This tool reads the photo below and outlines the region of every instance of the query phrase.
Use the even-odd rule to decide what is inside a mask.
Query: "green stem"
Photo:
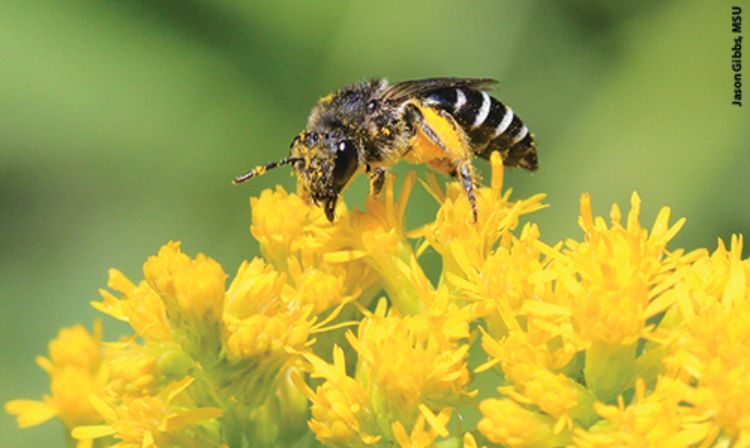
[[[241,418],[233,412],[227,412],[224,417],[224,439],[230,448],[242,448],[243,444],[243,423]]]
[[[375,256],[368,257],[368,264],[378,272],[383,280],[383,287],[394,305],[402,314],[411,315],[420,313],[424,307],[423,300],[420,296],[418,283],[428,284],[431,289],[432,287],[429,281],[419,265],[415,263],[416,268],[412,269],[412,263],[414,259],[413,251],[408,243],[402,241],[398,246],[394,254],[380,253]],[[403,272],[399,267],[399,263],[409,266],[411,275]]]
[[[636,343],[625,346],[608,344],[596,340],[586,352],[584,371],[587,386],[596,396],[600,400],[607,403],[614,403],[619,395],[631,383],[634,370]]]

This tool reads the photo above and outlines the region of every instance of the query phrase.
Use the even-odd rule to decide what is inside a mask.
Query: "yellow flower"
[[[750,403],[747,398],[750,394],[750,260],[741,260],[742,237],[733,237],[729,251],[721,241],[719,247],[710,258],[704,258],[684,270],[684,280],[673,292],[679,302],[679,309],[684,325],[676,338],[674,351],[666,360],[672,374],[683,380],[689,388],[683,400],[691,406],[693,417],[711,424],[713,437],[721,436],[739,446],[750,444]]]
[[[138,344],[132,340],[122,340],[124,341],[105,344],[103,352],[107,361],[109,373],[109,379],[106,390],[108,396],[123,399],[130,397],[138,397],[156,394],[161,387],[172,380],[182,378],[193,368],[193,362],[177,343],[171,342],[160,342],[144,345]]]
[[[555,418],[554,434],[571,429],[574,421],[583,424],[589,424],[594,420],[591,409],[594,399],[582,385],[560,372],[565,365],[557,365],[554,353],[545,342],[538,345],[532,343],[525,332],[515,329],[507,337],[497,341],[485,333],[481,347],[494,359],[477,370],[482,371],[497,362],[511,385],[497,388],[502,394],[530,407],[535,407],[542,413]]]
[[[533,221],[519,227],[520,218],[542,208],[543,194],[515,201],[502,188],[502,159],[493,154],[491,185],[475,189],[480,216],[475,224],[464,190],[455,181],[443,189],[432,175],[422,184],[439,203],[438,212],[410,231],[403,220],[416,177],[407,175],[397,195],[393,176],[387,176],[382,193],[368,197],[362,210],[339,206],[334,224],[302,197],[277,188],[252,199],[251,234],[258,240],[263,257],[243,262],[227,286],[224,268],[203,254],[192,257],[181,252],[180,243],[169,242],[144,264],[144,281],[132,282],[117,270],[110,270],[108,288],[93,307],[133,328],[129,336],[103,344],[98,324],[91,335],[80,326],[61,331],[39,363],[50,375],[52,393],[41,401],[15,400],[5,405],[24,428],[58,416],[83,447],[300,446],[316,439],[325,446],[352,447],[511,446],[515,447],[694,446],[750,446],[750,261],[741,257],[743,239],[734,236],[728,249],[720,242],[716,252],[671,250],[666,247],[685,220],[670,224],[668,207],[661,210],[650,230],[639,224],[640,198],[634,193],[626,220],[613,205],[610,223],[592,213],[589,195],[582,195],[580,222],[584,237],[547,245]],[[440,257],[438,273],[419,258],[426,253]]]
[[[359,291],[352,291],[346,286],[344,277],[313,267],[304,270],[295,258],[290,258],[287,267],[290,278],[296,288],[284,296],[285,301],[292,307],[301,307],[305,305],[311,305],[313,314],[319,314],[342,303],[350,301],[359,294]]]
[[[152,395],[156,392],[157,382],[156,358],[145,351],[143,347],[133,343],[113,343],[108,348],[108,360],[110,368],[110,379],[108,387],[112,394],[119,397]]]
[[[334,365],[329,365],[315,355],[307,355],[312,377],[326,380],[315,392],[298,380],[313,404],[310,427],[322,443],[338,446],[367,446],[381,441],[398,443],[404,446],[428,446],[425,441],[449,436],[446,424],[451,414],[451,408],[475,394],[467,389],[470,378],[467,362],[468,345],[456,344],[455,339],[462,336],[461,332],[443,324],[452,320],[432,319],[426,314],[401,318],[385,312],[385,302],[381,302],[376,312],[363,319],[356,337],[351,331],[346,337],[359,356],[354,377],[347,376],[343,349],[334,347]]]
[[[194,260],[180,251],[180,242],[171,242],[161,248],[156,256],[149,257],[144,266],[144,277],[149,283],[161,296],[167,308],[170,319],[185,319],[187,324],[197,319],[204,319],[218,321],[221,315],[224,296],[224,283],[226,279],[226,275],[220,265],[215,261],[199,253]]]
[[[184,347],[185,351],[196,359],[209,360],[217,355],[218,346],[214,341],[219,340],[221,319],[224,301],[224,286],[226,275],[218,263],[200,253],[194,260],[180,251],[180,242],[170,242],[161,248],[156,256],[149,257],[143,267],[145,280],[159,295],[163,302],[172,331],[178,333],[174,336]]]
[[[249,263],[245,261],[239,269],[227,292],[227,300],[224,317],[224,329],[228,358],[233,361],[256,357],[262,362],[268,362],[275,366],[270,370],[276,370],[288,360],[290,355],[303,349],[312,330],[312,323],[308,320],[311,310],[311,306],[297,307],[289,307],[282,298],[286,278],[258,258]]]
[[[430,174],[428,188],[429,193],[438,200],[440,207],[434,222],[413,233],[414,236],[424,236],[430,244],[443,258],[443,273],[461,273],[469,266],[482,266],[485,259],[492,251],[498,239],[517,226],[521,216],[546,207],[540,202],[545,198],[545,194],[539,194],[527,199],[513,202],[509,200],[511,190],[502,191],[503,181],[503,164],[501,156],[497,153],[493,153],[491,158],[492,178],[490,186],[477,189],[475,193],[479,214],[477,224],[472,221],[471,206],[461,185],[457,182],[450,183],[444,193],[434,177]]]
[[[118,299],[106,290],[100,290],[103,300],[99,302],[90,302],[94,308],[119,320],[126,322],[131,325],[138,335],[148,340],[157,341],[166,341],[170,339],[171,334],[163,302],[155,291],[144,281],[136,286],[119,271],[110,268],[108,286],[112,289],[120,292],[124,295]]]
[[[567,433],[554,434],[555,419],[533,411],[528,410],[516,402],[510,399],[488,399],[482,401],[479,407],[483,417],[477,425],[477,430],[491,442],[508,446],[530,448],[564,446],[569,442]]]
[[[181,381],[171,383],[162,389],[158,395],[135,398],[113,405],[98,397],[91,397],[91,403],[107,423],[106,425],[86,426],[77,426],[71,434],[77,439],[94,439],[110,436],[120,441],[111,446],[121,448],[152,448],[168,446],[193,447],[218,446],[220,442],[215,420],[223,414],[221,409],[209,407],[195,408],[191,406],[190,399],[186,397],[185,391],[193,382],[193,378],[187,377]]]
[[[242,319],[258,314],[262,314],[268,309],[276,310],[283,306],[281,296],[286,283],[286,276],[279,272],[259,258],[255,258],[251,262],[246,261],[241,264],[226,293],[226,300],[223,313]]]
[[[332,297],[339,306],[322,319],[313,314],[313,306],[298,298],[298,292],[285,283],[287,276],[279,273],[259,258],[249,262],[243,262],[239,269],[226,294],[226,303],[224,307],[222,344],[222,362],[215,362],[208,373],[212,383],[218,387],[239,406],[256,407],[262,405],[274,390],[274,385],[284,368],[292,363],[316,341],[310,339],[313,334],[328,330],[326,326],[333,321],[350,298]]]
[[[91,372],[96,372],[101,364],[101,354],[100,350],[102,327],[100,321],[94,323],[93,333],[89,333],[83,326],[78,325],[60,330],[58,337],[49,343],[49,359],[40,357],[36,360],[48,373],[61,366],[70,366]]]
[[[431,325],[427,315],[399,317],[392,313],[387,315],[382,301],[376,312],[362,319],[357,336],[350,332],[346,337],[359,355],[356,379],[383,396],[382,404],[376,405],[376,410],[411,427],[422,411],[421,406],[426,405],[432,409],[438,409],[458,402],[465,397],[474,395],[467,388],[471,376],[467,364],[468,344],[457,343],[452,337],[442,332],[442,328]]]
[[[305,393],[312,404],[309,426],[321,443],[338,447],[361,447],[376,444],[383,436],[378,435],[377,416],[371,405],[369,393],[364,386],[346,374],[346,363],[343,350],[335,345],[333,353],[333,365],[329,364],[313,354],[305,356],[311,366],[312,378],[321,378],[326,381],[314,391],[298,376],[294,377],[297,384]]]
[[[258,242],[265,259],[279,271],[291,273],[298,287],[310,286],[311,280],[304,281],[306,277],[327,274],[335,278],[342,288],[341,297],[353,295],[358,291],[363,295],[359,298],[366,304],[380,288],[377,276],[361,258],[363,253],[355,250],[348,231],[349,214],[343,205],[339,206],[337,218],[333,225],[329,222],[320,208],[306,202],[300,196],[287,193],[281,186],[274,190],[264,190],[259,197],[250,199],[252,214],[251,234]],[[334,306],[339,305],[329,299],[322,303],[314,303],[317,309],[325,305]],[[313,299],[308,295],[307,300]]]
[[[415,181],[415,176],[413,172],[404,180],[398,200],[395,197],[393,176],[387,176],[381,195],[369,197],[365,204],[365,211],[353,210],[345,228],[347,238],[351,241],[352,250],[329,255],[328,259],[361,257],[378,276],[383,289],[387,292],[395,307],[405,314],[416,314],[429,303],[433,288],[418,262],[413,247],[407,240],[404,225],[404,215],[410,194]]]
[[[52,418],[57,417],[70,429],[76,425],[94,423],[102,419],[89,402],[88,396],[102,394],[108,379],[106,366],[102,363],[101,344],[102,325],[97,321],[91,334],[83,326],[78,325],[60,330],[58,337],[49,343],[49,358],[39,356],[36,361],[50,376],[51,395],[45,396],[41,401],[29,400],[15,400],[8,402],[5,406],[6,411],[17,416],[18,425],[23,428],[41,424]]]
[[[534,223],[523,226],[520,237],[505,233],[491,253],[477,264],[462,257],[461,272],[447,275],[448,282],[455,286],[456,293],[476,302],[479,309],[483,309],[489,334],[497,338],[507,335],[509,330],[520,326],[518,319],[523,319],[529,337],[537,341],[547,341],[559,337],[563,343],[557,345],[555,351],[555,366],[565,365],[579,349],[577,337],[572,333],[571,314],[567,309],[555,305],[553,276],[549,268],[552,259],[559,254],[558,247],[548,247],[539,241],[539,229]]]
[[[286,265],[288,258],[301,252],[307,254],[326,244],[331,238],[330,233],[334,232],[334,227],[327,225],[327,220],[319,208],[306,203],[302,198],[294,194],[288,194],[282,187],[278,186],[275,191],[268,189],[263,191],[259,197],[250,198],[250,206],[252,214],[251,234],[258,242],[264,257],[278,269],[283,269]],[[278,213],[281,209],[285,213]]]
[[[598,414],[604,419],[586,431],[582,429],[577,430],[574,441],[576,446],[584,448],[591,448],[619,446],[634,447],[655,447],[676,448],[698,445],[705,437],[708,429],[706,425],[694,422],[687,418],[688,408],[680,404],[683,395],[670,380],[660,381],[654,390],[647,397],[645,381],[637,380],[635,390],[635,397],[627,407],[621,396],[616,406],[599,403],[595,406]]]
[[[590,196],[583,195],[581,201],[581,217],[579,222],[585,233],[584,242],[567,241],[566,261],[555,264],[559,288],[557,292],[562,303],[569,303],[573,313],[573,320],[583,338],[592,343],[626,346],[647,335],[650,329],[645,321],[663,310],[670,304],[657,300],[660,294],[675,282],[674,272],[679,258],[667,252],[665,247],[686,221],[680,218],[671,228],[668,223],[670,212],[669,208],[662,208],[650,233],[639,225],[640,197],[634,193],[631,198],[631,207],[625,228],[621,223],[619,206],[613,205],[610,213],[612,222],[611,227],[607,226],[603,218],[592,218]]]
[[[478,428],[492,441],[513,445],[546,446],[552,440],[570,440],[573,433],[596,422],[605,406],[594,401],[612,402],[618,395],[635,384],[638,374],[647,374],[652,385],[666,351],[672,328],[653,325],[652,319],[672,306],[677,300],[670,292],[682,277],[682,269],[702,257],[700,253],[667,252],[665,246],[678,230],[682,221],[670,228],[668,208],[661,211],[650,233],[639,226],[638,219],[640,200],[634,193],[627,226],[620,225],[620,209],[613,205],[611,228],[600,218],[593,219],[588,195],[582,198],[580,223],[585,232],[584,242],[566,241],[566,248],[538,243],[536,227],[526,226],[520,239],[512,237],[501,240],[498,249],[487,257],[483,267],[466,259],[463,279],[453,281],[474,300],[487,300],[496,307],[485,316],[494,338],[485,333],[483,348],[490,358],[478,371],[497,365],[509,384],[498,388],[504,400],[484,400],[480,407],[485,418]],[[541,425],[537,433],[546,438],[527,441],[511,424],[517,420],[499,418],[507,412],[525,424]],[[489,272],[497,273],[489,280],[481,275]],[[491,264],[496,258],[506,264]]]
[[[436,424],[426,424],[427,420],[424,414],[420,414],[414,424],[411,432],[407,433],[400,421],[393,422],[392,430],[397,442],[401,448],[425,448],[434,446],[435,441],[442,434],[440,428],[444,428],[451,417],[451,410],[446,408],[437,415],[430,418],[436,420]]]
[[[638,340],[652,336],[655,327],[648,321],[669,308],[674,301],[662,294],[674,285],[678,277],[675,270],[690,259],[679,251],[670,254],[665,247],[682,226],[684,219],[671,226],[668,222],[670,213],[669,207],[660,211],[650,232],[639,225],[640,199],[635,192],[631,198],[631,207],[626,226],[621,225],[621,210],[614,204],[611,210],[611,227],[607,225],[602,217],[593,218],[590,197],[583,194],[581,201],[581,215],[579,222],[585,233],[584,242],[568,240],[561,256],[557,256],[551,267],[556,280],[555,297],[557,303],[570,310],[574,328],[582,343],[587,346],[584,372],[587,384],[597,397],[611,403],[623,389],[633,384]]]

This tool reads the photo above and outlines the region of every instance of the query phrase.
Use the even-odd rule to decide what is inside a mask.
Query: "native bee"
[[[338,196],[358,171],[364,171],[370,179],[371,193],[376,194],[381,190],[387,168],[402,159],[414,164],[425,163],[432,168],[450,175],[461,182],[472,208],[474,223],[478,214],[474,190],[480,184],[471,160],[475,155],[487,159],[495,151],[501,153],[505,166],[518,166],[533,171],[537,169],[537,155],[533,134],[511,109],[485,92],[497,81],[489,79],[450,78],[434,78],[390,84],[384,78],[351,84],[320,99],[311,111],[305,130],[292,139],[288,157],[256,168],[234,179],[236,185],[282,165],[293,165],[301,192],[323,209],[328,219],[333,222]]]

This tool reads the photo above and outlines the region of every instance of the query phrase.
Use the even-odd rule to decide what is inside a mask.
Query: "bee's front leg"
[[[307,189],[303,188],[302,182],[298,182],[297,185],[296,192],[299,197],[306,203],[304,204],[311,204],[314,202],[313,201]]]
[[[365,171],[370,181],[370,195],[378,195],[382,189],[387,171],[385,168],[379,167],[371,167],[368,163],[365,167]]]

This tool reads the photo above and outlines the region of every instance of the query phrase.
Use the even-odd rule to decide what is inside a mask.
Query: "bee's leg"
[[[307,190],[302,187],[301,182],[297,182],[297,194],[306,204],[310,204],[313,202]]]
[[[474,190],[475,180],[474,181],[473,167],[470,161],[466,161],[461,163],[457,168],[458,176],[467,195],[472,210],[473,222],[477,224],[478,218],[478,207],[476,201]]]
[[[368,163],[365,167],[365,171],[370,181],[370,195],[378,195],[383,187],[387,170],[381,167],[377,167],[373,168]]]
[[[412,106],[407,111],[407,116],[410,121],[421,129],[423,133],[441,149],[445,152],[447,158],[429,164],[449,174],[460,181],[467,195],[472,211],[473,223],[478,222],[478,208],[474,191],[475,185],[478,185],[477,181],[471,161],[471,154],[468,150],[468,142],[464,142],[465,154],[456,161],[452,155],[450,150],[431,127],[427,124],[422,115],[417,108]],[[464,131],[460,127],[449,113],[441,113],[441,116],[450,122],[456,132],[465,135]]]
[[[459,174],[454,163],[445,157],[444,159],[438,159],[432,160],[427,162],[427,165],[432,169],[450,176],[457,181]]]

